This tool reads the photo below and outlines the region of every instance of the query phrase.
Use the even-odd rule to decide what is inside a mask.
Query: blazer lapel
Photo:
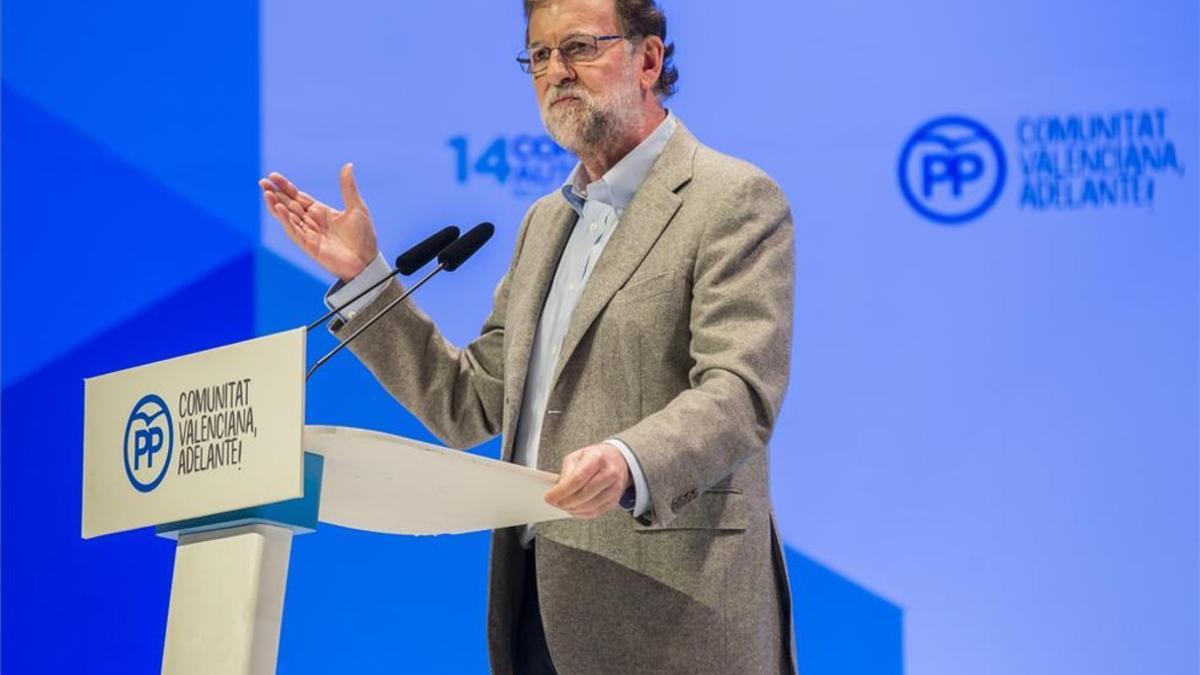
[[[682,203],[682,198],[675,192],[691,179],[692,164],[698,143],[680,122],[644,182],[623,214],[587,282],[573,314],[555,371],[552,388],[556,385],[565,365],[592,324],[612,297],[624,284],[647,254]]]
[[[512,310],[506,318],[506,330],[511,334],[506,363],[506,389],[503,427],[506,431],[502,449],[502,459],[510,462],[515,440],[515,429],[512,425],[520,411],[533,343],[543,307],[577,214],[563,198],[551,198],[542,208],[547,212],[535,214],[533,221],[529,224],[518,268],[530,271],[517,274],[513,280],[509,306]]]

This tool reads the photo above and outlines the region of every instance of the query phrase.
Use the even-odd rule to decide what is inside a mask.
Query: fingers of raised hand
[[[259,180],[259,184],[262,190],[263,198],[267,205],[269,210],[273,213],[276,205],[282,203],[280,198],[281,194],[271,182],[265,178]]]
[[[273,215],[282,223],[285,232],[293,242],[307,250],[319,243],[320,235],[316,230],[305,225],[302,219],[288,210],[281,204],[277,204],[272,210]]]
[[[273,213],[276,205],[280,203],[274,191],[265,187],[263,189],[263,198],[269,211]],[[260,186],[264,181],[260,181]]]
[[[293,210],[299,214],[304,212],[307,209],[297,199],[283,191],[275,191],[273,194],[278,201],[286,206],[289,210]]]
[[[295,202],[306,209],[315,204],[319,204],[312,196],[305,192],[301,191],[283,175],[273,171],[268,177],[259,180],[259,184],[265,193],[272,193],[285,202]]]
[[[309,199],[309,203],[306,207],[302,201],[293,198],[281,190],[273,182],[263,179],[258,182],[263,189],[264,199],[270,211],[283,225],[307,229],[318,233],[323,230],[323,222],[326,214],[322,205]]]
[[[266,180],[272,184],[276,190],[284,194],[289,198],[299,200],[303,193],[288,179],[280,173],[276,172],[270,172]]]
[[[305,227],[318,231],[322,230],[320,219],[321,214],[319,208],[315,205],[307,208],[303,207],[297,200],[287,200],[284,204],[289,212],[301,220]]]
[[[306,208],[311,208],[315,204],[317,204],[316,200],[307,193],[302,191],[298,191],[296,198],[300,205]]]

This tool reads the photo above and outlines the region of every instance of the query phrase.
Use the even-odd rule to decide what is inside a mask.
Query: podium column
[[[292,529],[275,525],[255,524],[227,529],[180,535],[177,545],[162,666],[163,675],[194,675],[222,673],[254,675],[275,673],[292,534]]]

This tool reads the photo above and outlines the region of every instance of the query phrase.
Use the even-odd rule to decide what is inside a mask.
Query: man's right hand
[[[369,212],[357,189],[351,164],[347,163],[340,171],[340,184],[345,210],[336,210],[301,191],[281,174],[273,172],[259,182],[268,209],[279,222],[290,239],[322,267],[345,282],[354,279],[378,254],[378,244]]]

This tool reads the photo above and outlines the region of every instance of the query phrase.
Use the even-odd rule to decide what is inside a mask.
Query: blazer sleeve
[[[645,526],[668,525],[695,496],[729,475],[752,454],[764,452],[781,407],[789,376],[793,311],[794,261],[793,220],[785,198],[776,183],[755,169],[714,212],[698,243],[689,321],[691,366],[688,387],[660,410],[617,435],[637,455],[649,486],[650,510],[638,518]]]
[[[504,388],[504,339],[510,280],[519,258],[527,228],[537,207],[536,203],[522,220],[511,264],[494,291],[492,308],[477,337],[463,349],[447,341],[430,318],[409,299],[394,308],[348,346],[388,392],[446,445],[453,448],[469,448],[499,434],[502,428]],[[404,292],[402,285],[393,281],[349,322],[334,321],[330,325],[331,333],[343,340]]]

